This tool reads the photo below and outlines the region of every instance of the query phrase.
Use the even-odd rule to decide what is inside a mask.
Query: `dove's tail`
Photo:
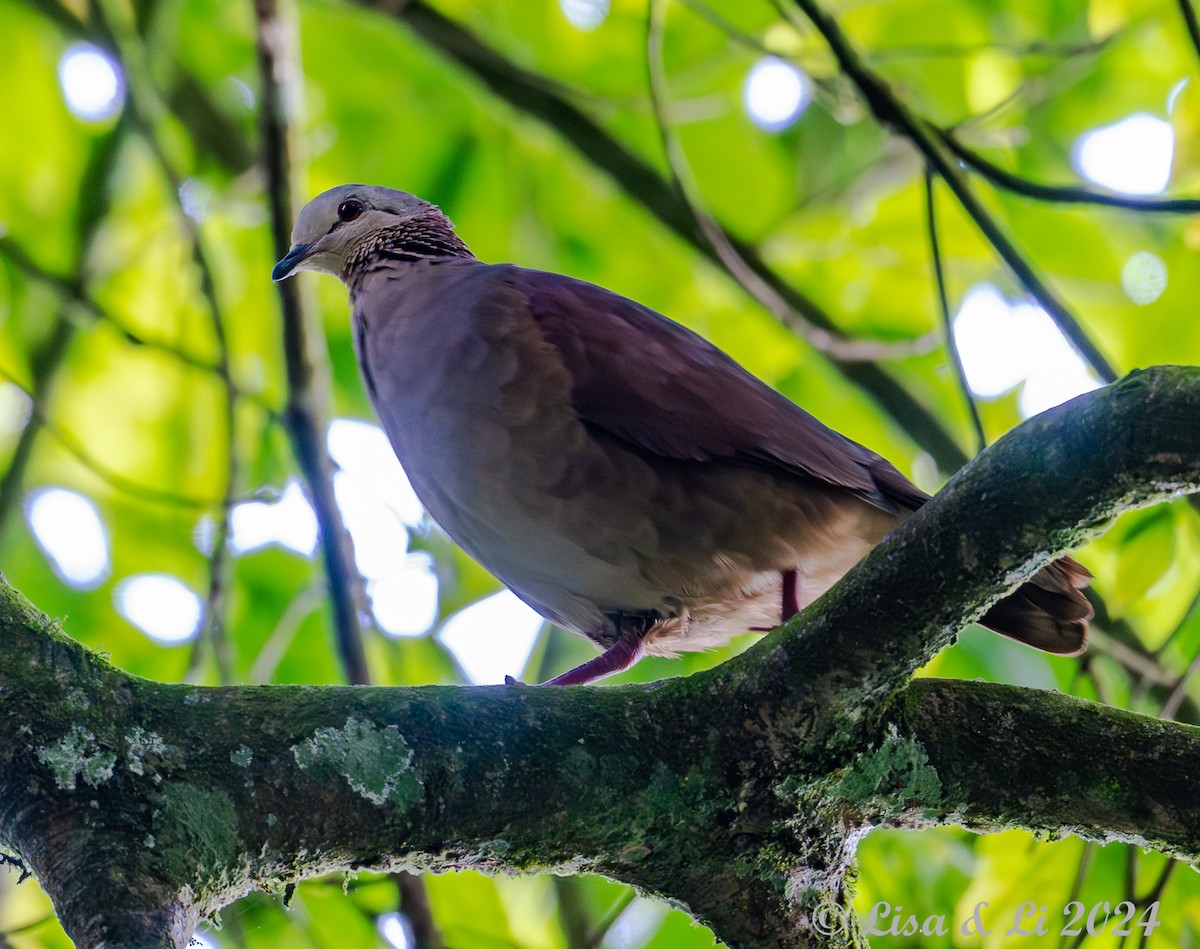
[[[1086,647],[1089,621],[1093,615],[1093,608],[1081,591],[1089,584],[1092,576],[1089,571],[1070,557],[1064,557],[1047,566],[1006,598],[998,602],[979,620],[980,624],[1000,634],[1050,653],[1078,656]]]

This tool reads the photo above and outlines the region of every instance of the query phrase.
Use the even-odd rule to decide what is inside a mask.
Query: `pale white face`
[[[380,231],[397,225],[432,206],[408,193],[377,186],[350,184],[331,189],[313,198],[301,211],[292,232],[292,248],[273,270],[272,277],[278,282],[301,270],[312,270],[340,277],[346,263],[358,247]]]

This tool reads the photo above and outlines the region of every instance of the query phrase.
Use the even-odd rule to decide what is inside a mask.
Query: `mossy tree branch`
[[[1190,858],[1200,856],[1200,730],[1051,694],[975,683],[908,681],[913,669],[1000,595],[1117,512],[1200,486],[1200,369],[1168,368],[1144,372],[1032,420],[992,447],[826,597],[758,647],[708,673],[641,686],[553,689],[527,688],[192,687],[154,683],[125,674],[78,645],[6,585],[0,591],[0,837],[38,873],[71,936],[82,946],[182,947],[197,920],[254,887],[279,888],[301,877],[337,870],[472,868],[510,871],[599,872],[683,904],[732,947],[864,946],[854,928],[824,935],[812,927],[822,905],[838,899],[856,841],[872,826],[959,823],[981,830],[1020,826],[1106,839],[1135,839]]]
[[[1200,791],[1200,729],[1053,693],[989,683],[914,679],[889,710],[900,733],[911,735],[940,777],[941,819],[988,832],[1009,826],[1053,833],[1065,831],[1098,841],[1122,840],[1193,858],[1200,848],[1200,829],[1191,803]]]

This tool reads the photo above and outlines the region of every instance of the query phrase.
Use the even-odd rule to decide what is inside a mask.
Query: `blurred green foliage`
[[[232,681],[340,682],[320,561],[274,547],[230,557],[215,573],[206,538],[220,528],[224,502],[276,495],[297,470],[280,414],[287,394],[257,119],[262,100],[253,5],[222,0],[0,0],[0,87],[6,90],[0,162],[0,468],[10,471],[0,503],[0,566],[16,587],[124,669],[161,680],[219,681],[210,624],[196,643],[157,645],[115,611],[114,593],[128,576],[169,573],[221,610]],[[283,4],[283,42],[294,44],[290,101],[298,197],[350,180],[405,188],[441,205],[479,256],[574,274],[638,299],[702,332],[815,415],[886,455],[930,491],[945,479],[923,438],[779,322],[584,155],[586,143],[555,134],[536,110],[504,99],[386,12],[339,0]],[[662,50],[672,125],[704,208],[855,338],[893,344],[929,338],[937,342],[880,364],[969,456],[976,448],[961,386],[947,355],[932,270],[922,156],[872,117],[822,39],[785,0],[675,0],[668,5]],[[1031,183],[1080,184],[1071,156],[1081,134],[1139,111],[1167,120],[1176,134],[1170,193],[1200,194],[1200,56],[1170,0],[879,0],[829,5],[861,54],[915,114]],[[1052,659],[974,629],[932,663],[927,673],[1030,684],[1197,723],[1200,691],[1186,676],[1200,648],[1200,526],[1192,509],[1178,502],[1127,516],[1080,553],[1105,604],[1091,652],[1081,660]],[[1025,899],[1047,904],[1055,933],[1068,901],[1161,900],[1161,926],[1148,946],[1195,946],[1200,925],[1200,887],[1194,874],[1136,846],[1039,841],[1018,830],[982,838],[948,827],[917,834],[878,830],[859,847],[857,910],[864,919],[879,900],[953,921],[946,937],[876,937],[880,946],[1032,946],[1017,935],[963,936],[957,925],[981,899],[1006,920]],[[1200,223],[1186,216],[1029,198],[970,177],[984,204],[1120,371],[1159,362],[1200,362]],[[597,30],[578,30],[552,0],[438,0],[435,8],[516,66],[533,72],[669,180],[647,78],[647,7],[641,0],[615,0]],[[430,909],[448,947],[574,947],[607,930],[604,946],[709,947],[713,938],[684,916],[597,878],[496,879],[466,872],[427,880]],[[302,883],[286,910],[279,895],[253,895],[224,911],[214,944],[245,947],[383,945],[375,920],[399,905],[393,877]],[[410,541],[436,558],[440,616],[426,635],[396,639],[370,633],[366,650],[379,683],[459,682],[460,672],[436,631],[455,611],[495,591],[497,584],[433,529]],[[95,503],[109,536],[110,570],[98,584],[78,590],[54,571],[23,514],[28,493],[49,485],[77,491]],[[938,233],[952,308],[981,281],[1016,299],[1023,291],[944,187],[935,182]],[[780,133],[757,128],[741,101],[746,72],[767,50],[795,62],[815,83],[816,101]],[[126,81],[123,109],[104,121],[83,120],[68,110],[56,71],[66,49],[86,40],[117,58]],[[334,281],[303,277],[303,291],[320,312],[332,374],[332,416],[371,418],[353,359],[344,289]],[[0,932],[12,947],[68,946],[43,894],[0,876]],[[1151,304],[1135,306],[1120,284],[1125,260],[1147,250],[1166,265],[1167,287]],[[589,645],[544,629],[526,674],[538,678],[588,657]],[[681,674],[721,661],[729,650],[673,661],[648,659],[623,677],[632,681]],[[978,404],[989,441],[1020,422],[1016,392]],[[1037,945],[1137,946],[1106,934]],[[221,322],[232,389],[213,370],[222,357]],[[223,600],[208,600],[219,571],[228,570]],[[225,424],[228,393],[234,393],[233,432]],[[213,278],[206,288],[196,246]]]

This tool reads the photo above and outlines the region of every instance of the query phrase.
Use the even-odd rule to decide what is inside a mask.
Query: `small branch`
[[[1200,24],[1192,0],[1177,0],[1178,5],[1194,50],[1200,58]]]
[[[166,341],[149,339],[125,325],[122,320],[99,304],[76,278],[54,273],[45,269],[33,260],[24,249],[8,235],[0,235],[0,255],[6,258],[26,276],[53,289],[63,301],[76,306],[94,320],[109,324],[120,336],[133,345],[164,352],[185,365],[209,373],[216,372],[216,365]]]
[[[1068,896],[1068,902],[1079,898],[1096,853],[1097,845],[1094,841],[1086,841],[1082,849]],[[1061,949],[1065,940],[1065,936],[1060,936],[1057,946]]]
[[[49,402],[55,379],[75,335],[75,325],[63,311],[56,315],[48,337],[30,357],[32,376],[30,388],[21,387],[30,401],[30,413],[19,436],[8,465],[0,481],[0,539],[6,534],[13,518],[20,509],[24,493],[25,476],[38,437],[48,426],[44,406]],[[7,375],[0,369],[0,377]]]
[[[942,144],[939,133],[907,107],[880,76],[868,67],[837,24],[814,0],[792,0],[825,39],[843,71],[855,85],[878,120],[908,138],[947,184],[976,225],[1025,288],[1047,312],[1072,345],[1105,382],[1112,382],[1118,374],[1066,307],[1046,284],[973,193],[955,158]]]
[[[925,174],[926,218],[927,230],[930,242],[931,256],[945,338],[945,344],[976,435],[976,455],[988,445],[979,411],[964,368],[954,333],[940,249],[936,219],[936,205],[933,175],[927,164]]]
[[[1187,688],[1192,678],[1200,668],[1200,652],[1198,652],[1186,670],[1175,682],[1172,690],[1160,712],[1160,717],[1166,719],[1175,719],[1186,696]]]
[[[209,564],[209,575],[202,638],[212,644],[220,682],[230,682],[233,678],[232,644],[225,634],[226,591],[230,570],[228,559],[229,518],[237,488],[239,466],[236,448],[237,389],[232,378],[225,324],[215,276],[197,224],[185,211],[181,195],[183,180],[173,165],[161,140],[156,118],[167,111],[145,67],[145,49],[139,36],[123,21],[118,25],[111,19],[105,2],[92,5],[94,23],[106,40],[118,53],[125,67],[127,93],[124,107],[134,128],[139,132],[155,161],[170,193],[175,212],[199,278],[200,293],[206,305],[217,353],[213,371],[223,388],[222,417],[225,436],[225,480]]]
[[[722,33],[729,39],[747,49],[764,55],[787,58],[787,53],[772,48],[762,41],[759,37],[741,29],[720,14],[703,0],[682,0],[682,4]]]
[[[1068,59],[1096,53],[1108,46],[1112,39],[1111,35],[1099,40],[1073,44],[1054,44],[1039,42],[1013,45],[987,42],[956,44],[933,44],[892,47],[871,52],[868,56],[873,63],[919,59],[947,58],[960,59],[986,51],[997,51],[1019,58],[1039,56],[1061,59]]]
[[[1139,895],[1132,891],[1131,896],[1141,907],[1159,899],[1166,885],[1174,871],[1179,865],[1179,861],[1172,861],[1164,867],[1149,890],[1146,893]],[[1130,851],[1136,857],[1137,850]]]
[[[507,104],[534,117],[559,133],[563,142],[573,147],[600,172],[613,179],[633,201],[639,202],[659,222],[716,263],[721,263],[668,179],[583,112],[555,84],[509,60],[461,26],[419,0],[396,4],[379,0],[359,0],[365,5],[395,17],[433,48],[470,73]],[[931,455],[942,470],[952,473],[967,461],[965,453],[938,419],[894,378],[875,364],[830,360],[851,384],[867,392],[882,410]],[[755,247],[731,237],[733,247],[749,268],[813,325],[837,333],[836,325],[823,310],[769,267]]]
[[[1171,632],[1152,650],[1147,650],[1125,619],[1117,620],[1110,616],[1104,601],[1092,593],[1089,597],[1096,610],[1089,641],[1089,656],[1105,655],[1124,668],[1130,678],[1132,689],[1127,700],[1121,702],[1125,707],[1138,708],[1146,701],[1159,703],[1159,716],[1194,723],[1200,721],[1200,711],[1185,689],[1173,698],[1175,692],[1186,678],[1166,668],[1163,663],[1168,649],[1189,626],[1200,605],[1200,590],[1198,590],[1187,610]],[[1172,713],[1168,716],[1164,711],[1169,705]],[[1189,500],[1196,500],[1200,495],[1190,495]]]
[[[176,58],[167,44],[161,44],[154,52],[156,75],[164,77],[164,82],[151,88],[162,90],[161,103],[185,129],[193,146],[203,155],[209,156],[232,177],[240,176],[253,163],[250,148],[239,121],[230,117],[204,83]],[[76,4],[52,0],[24,0],[25,4],[47,19],[66,37],[83,40],[115,50],[113,36],[104,18],[95,11],[99,0]],[[155,15],[139,7],[135,17],[149,19]]]
[[[36,399],[34,391],[22,384],[12,372],[0,366],[0,378],[18,388],[30,399],[32,416],[43,430],[54,439],[87,470],[113,488],[138,499],[152,503],[194,509],[211,509],[220,502],[215,499],[206,499],[164,490],[134,481],[108,468],[91,455],[77,438],[51,421]]]
[[[289,390],[285,423],[317,519],[333,610],[336,645],[349,683],[362,684],[370,681],[359,618],[367,616],[364,582],[355,564],[353,542],[340,515],[333,489],[334,466],[324,441],[330,397],[327,358],[322,346],[323,338],[313,314],[304,306],[297,280],[278,284],[283,320],[283,343]],[[293,218],[287,98],[294,93],[294,69],[286,25],[281,18],[275,0],[255,0],[256,44],[260,81],[262,160],[266,172],[275,259],[281,258],[289,249],[291,222]]]
[[[201,372],[214,375],[219,371],[216,364],[166,340],[148,338],[130,327],[114,313],[100,304],[77,278],[51,272],[36,263],[24,249],[9,236],[0,234],[0,257],[6,258],[28,278],[38,281],[53,290],[70,308],[80,311],[92,320],[109,327],[125,341],[133,346],[165,354],[183,365]],[[238,399],[257,408],[273,425],[280,422],[279,412],[260,393],[247,391],[233,384]],[[66,316],[76,322],[69,309]]]
[[[1062,204],[1081,204],[1114,207],[1144,213],[1188,214],[1200,212],[1200,198],[1165,198],[1122,195],[1080,186],[1047,185],[1031,181],[1015,174],[984,158],[977,152],[962,144],[951,131],[935,130],[942,143],[960,160],[992,183],[1011,192],[1035,199]]]
[[[647,14],[647,68],[652,106],[674,188],[715,259],[744,292],[818,352],[844,363],[900,359],[929,352],[936,347],[937,333],[929,333],[915,339],[896,343],[849,338],[814,324],[783,297],[768,281],[758,274],[736,247],[731,237],[711,215],[705,206],[681,146],[673,131],[662,51],[665,0],[651,0]]]
[[[636,898],[636,893],[632,891],[623,892],[597,923],[595,927],[588,935],[579,949],[599,949],[608,933]],[[570,949],[576,949],[573,945]]]
[[[1089,634],[1089,655],[1104,655],[1123,668],[1131,677],[1136,676],[1139,683],[1145,686],[1174,687],[1176,679],[1154,656],[1133,648],[1120,639],[1105,632],[1104,625],[1098,615]]]
[[[25,476],[38,438],[45,427],[45,412],[55,383],[76,333],[76,327],[71,318],[71,306],[64,302],[47,337],[30,357],[32,410],[25,423],[0,484],[0,539],[2,539],[23,497]],[[114,129],[92,146],[78,189],[81,206],[90,209],[81,222],[77,266],[80,275],[68,282],[82,296],[82,272],[106,206],[106,186],[117,164],[110,159],[126,133],[126,123],[118,122]],[[8,235],[0,233],[0,252],[27,274],[41,271]]]
[[[1200,810],[1195,793],[1196,774],[1200,773],[1200,728],[1175,724],[1053,693],[990,683],[919,679],[912,682],[893,707],[901,734],[911,734],[920,744],[939,777],[942,797],[938,808],[955,814],[954,822],[970,828],[992,831],[1014,826],[1057,833],[1064,828],[1081,837],[1105,843],[1118,839],[1170,853],[1192,855],[1200,848]]]
[[[589,938],[590,918],[588,903],[581,891],[580,881],[572,877],[557,876],[552,878],[558,923],[565,937],[566,949],[594,949]]]
[[[431,909],[426,888],[420,876],[407,871],[398,871],[392,875],[399,892],[399,910],[408,920],[412,930],[413,940],[412,949],[443,949],[444,943]]]

